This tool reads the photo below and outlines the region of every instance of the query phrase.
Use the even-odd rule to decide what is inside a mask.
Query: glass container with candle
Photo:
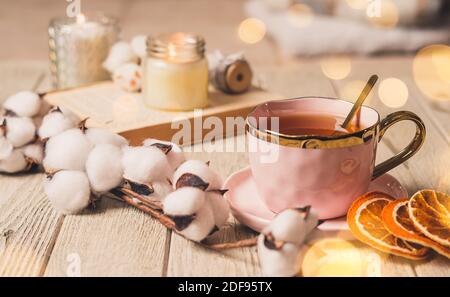
[[[205,43],[203,38],[192,34],[178,32],[161,35],[155,38],[148,38],[147,43],[147,57],[144,63],[143,97],[145,102],[149,107],[168,110],[190,110],[205,107],[208,103],[208,66],[204,55],[205,49]]]
[[[117,41],[119,30],[118,21],[114,18],[99,14],[88,18],[81,14],[74,18],[56,18],[51,21],[48,29],[50,54],[51,70],[55,87],[59,89],[79,86],[109,79],[109,73],[103,68],[102,64],[109,52],[110,47]]]

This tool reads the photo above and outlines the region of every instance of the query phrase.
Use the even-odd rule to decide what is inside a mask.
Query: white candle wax
[[[190,110],[205,107],[208,103],[208,69],[206,59],[201,59],[196,61],[185,63],[176,63],[166,60],[152,58],[148,58],[145,63],[145,79],[143,92],[146,99],[146,104],[154,108],[173,110]]]

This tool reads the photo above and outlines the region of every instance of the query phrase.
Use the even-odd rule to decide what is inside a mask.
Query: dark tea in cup
[[[326,136],[343,135],[356,132],[364,128],[358,126],[354,123],[350,124],[349,128],[345,129],[340,126],[344,122],[344,118],[340,118],[335,116],[323,114],[306,114],[299,113],[295,114],[284,115],[279,117],[279,133],[291,136]]]

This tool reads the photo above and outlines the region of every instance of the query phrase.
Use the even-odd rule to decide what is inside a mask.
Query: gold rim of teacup
[[[349,147],[365,143],[371,140],[375,137],[378,137],[378,133],[380,121],[380,114],[374,109],[365,105],[364,107],[373,110],[377,115],[377,119],[376,123],[364,129],[352,133],[341,135],[324,136],[312,135],[289,135],[267,129],[261,130],[250,123],[251,115],[259,106],[272,102],[268,101],[253,108],[246,120],[246,131],[255,137],[262,140],[280,145],[299,148],[312,149],[342,148]],[[308,96],[306,97],[302,97],[279,100],[282,101],[286,101],[302,99],[323,99],[343,102],[353,104],[353,103],[345,100],[326,97],[312,97]]]

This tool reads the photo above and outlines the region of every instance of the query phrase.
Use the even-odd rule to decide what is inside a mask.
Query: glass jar
[[[88,18],[81,14],[74,18],[63,17],[53,19],[48,28],[51,69],[54,86],[59,89],[66,88],[75,87],[109,79],[110,75],[103,67],[102,64],[108,55],[110,48],[117,40],[120,29],[116,18],[98,14]]]
[[[178,32],[161,35],[155,38],[148,38],[147,43],[147,57],[144,64],[143,98],[147,106],[154,108],[168,110],[192,110],[196,108],[202,108],[208,105],[208,65],[205,56],[205,42],[202,37],[186,33]]]

